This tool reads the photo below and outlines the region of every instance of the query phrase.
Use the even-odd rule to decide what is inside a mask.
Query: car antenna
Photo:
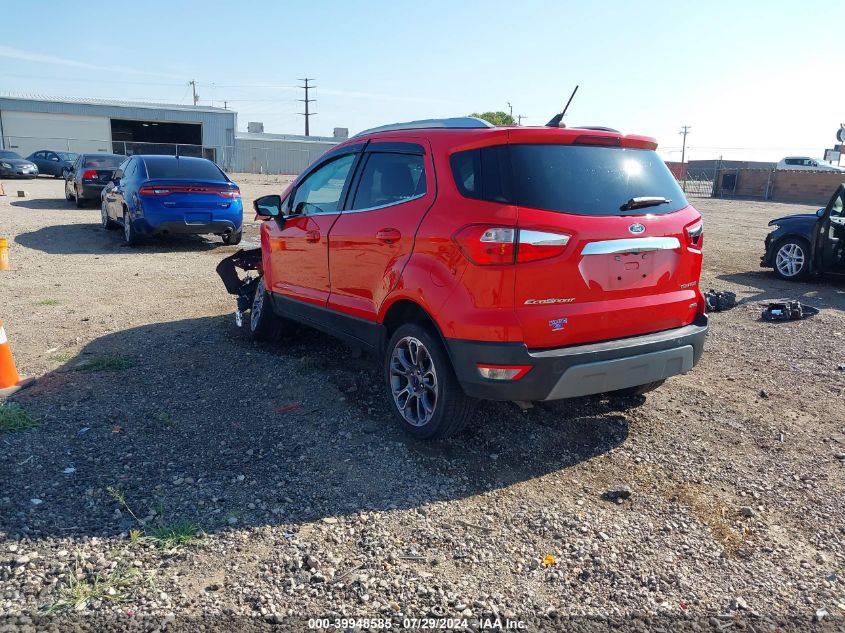
[[[566,127],[562,122],[563,118],[577,91],[580,85],[576,85],[573,91],[562,112],[554,116],[546,125],[548,127],[558,128],[559,127]]]

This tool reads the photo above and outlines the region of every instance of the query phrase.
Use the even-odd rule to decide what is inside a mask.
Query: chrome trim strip
[[[341,211],[344,214],[348,214],[364,212],[378,210],[391,207],[396,206],[422,198],[426,196],[426,193],[422,193],[411,197],[390,203],[373,207],[357,209],[349,209]]]
[[[563,246],[567,245],[570,238],[569,235],[532,230],[528,230],[522,229],[519,234],[519,243],[524,244],[528,244],[540,246],[544,245],[555,246]]]
[[[588,243],[583,249],[581,255],[593,255],[648,252],[662,250],[675,250],[680,248],[680,241],[675,237],[648,237],[644,238],[634,238],[600,241]]]

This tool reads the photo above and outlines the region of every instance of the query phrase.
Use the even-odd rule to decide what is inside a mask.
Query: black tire
[[[607,394],[614,397],[631,397],[640,396],[655,390],[664,384],[665,380],[656,381],[610,392]]]
[[[405,323],[397,329],[390,339],[383,362],[385,383],[390,405],[399,424],[406,432],[420,439],[441,439],[454,436],[464,428],[474,408],[475,401],[466,396],[458,382],[447,353],[439,336],[431,327],[421,323]],[[416,359],[411,351],[416,346]],[[401,406],[403,392],[405,407]]]
[[[115,222],[110,218],[108,216],[106,210],[104,206],[105,202],[101,200],[101,225],[103,229],[108,230],[115,230],[116,226]]]
[[[84,204],[84,200],[83,199],[79,197],[78,192],[74,192],[74,198],[75,206],[78,210],[79,209],[83,208]]]
[[[131,221],[128,210],[124,209],[123,218],[123,232],[124,242],[130,247],[138,245],[140,241],[140,237]]]
[[[784,280],[793,281],[805,279],[809,275],[810,259],[810,250],[808,242],[802,238],[792,237],[778,242],[773,251],[772,261],[775,273],[779,277]]]
[[[276,342],[281,337],[283,326],[283,321],[273,310],[271,298],[264,285],[263,277],[261,277],[257,286],[251,307],[247,324],[251,338],[256,341]]]
[[[238,230],[240,231],[225,234],[222,236],[222,240],[225,245],[236,245],[240,243],[242,238],[242,231]]]

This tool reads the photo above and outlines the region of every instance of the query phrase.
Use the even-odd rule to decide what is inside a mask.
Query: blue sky
[[[162,2],[150,0],[140,3],[93,6],[75,4],[65,11],[40,2],[6,4],[3,9],[3,36],[0,42],[0,91],[18,95],[77,96],[190,103],[189,79],[197,79],[202,104],[222,105],[225,99],[238,113],[241,130],[252,120],[263,121],[267,132],[302,133],[297,77],[316,77],[316,115],[312,120],[312,134],[329,134],[336,125],[355,131],[382,123],[420,118],[463,115],[473,111],[506,110],[509,100],[527,125],[542,125],[562,106],[575,84],[581,86],[567,117],[567,123],[602,125],[658,137],[664,157],[679,159],[681,125],[691,125],[688,158],[778,159],[789,152],[820,156],[845,118],[845,87],[842,82],[843,50],[838,33],[845,22],[845,3],[837,1],[769,2],[543,2],[453,1],[399,2]]]

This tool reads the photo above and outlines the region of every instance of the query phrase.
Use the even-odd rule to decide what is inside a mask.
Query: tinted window
[[[21,159],[21,156],[16,153],[12,151],[4,150],[0,150],[0,158],[15,159]]]
[[[306,214],[337,211],[344,185],[355,158],[355,154],[350,154],[332,161],[308,175],[297,188],[294,196],[292,209],[293,213],[302,213]]]
[[[225,174],[213,163],[206,160],[189,160],[172,158],[162,159],[148,159],[144,160],[150,178],[196,179],[203,180],[226,180]]]
[[[120,156],[98,155],[89,155],[84,157],[84,162],[83,167],[86,168],[107,170],[105,169],[115,170],[125,157]]]
[[[687,203],[682,191],[664,163],[654,151],[622,148],[573,145],[523,144],[460,153],[451,157],[452,169],[459,190],[466,196],[500,202],[507,202],[531,208],[586,215],[615,215],[620,213],[620,207],[631,198],[651,196],[668,198],[670,203],[643,209],[642,213],[668,213],[685,207]]]
[[[426,182],[422,155],[374,153],[367,158],[351,209],[364,209],[398,203],[426,193]]]

